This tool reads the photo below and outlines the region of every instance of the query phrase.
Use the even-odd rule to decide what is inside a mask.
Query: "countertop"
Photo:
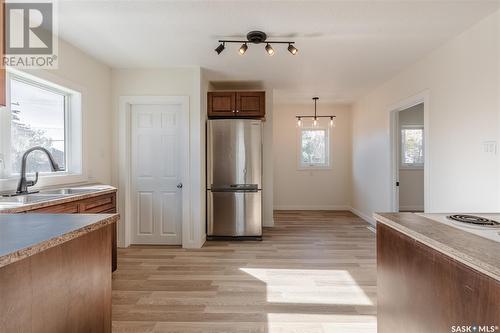
[[[0,268],[34,255],[45,250],[86,234],[110,224],[115,223],[118,219],[118,214],[0,214]]]
[[[373,216],[378,222],[388,226],[450,257],[455,260],[492,278],[500,282],[500,243],[473,234],[462,230],[416,214],[410,213],[377,213]]]
[[[88,185],[60,186],[43,189],[41,193],[35,193],[34,195],[41,194],[46,196],[44,197],[40,197],[35,201],[20,204],[18,203],[13,204],[13,203],[0,202],[0,213],[18,213],[26,211],[69,202],[91,198],[97,196],[115,192],[118,190],[114,187],[109,185],[95,184],[90,184]],[[43,190],[59,189],[61,188],[86,189],[93,190],[90,192],[79,193],[60,195],[43,194]]]

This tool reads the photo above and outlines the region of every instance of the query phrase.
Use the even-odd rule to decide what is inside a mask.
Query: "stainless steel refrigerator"
[[[250,119],[214,119],[208,121],[207,131],[207,238],[228,237],[247,237],[260,238],[262,234],[262,121]]]

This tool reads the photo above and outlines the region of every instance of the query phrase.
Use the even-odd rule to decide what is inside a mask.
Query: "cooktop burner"
[[[458,215],[453,215],[447,216],[448,219],[459,222],[467,224],[476,226],[491,227],[500,227],[500,222],[477,216],[457,214]]]

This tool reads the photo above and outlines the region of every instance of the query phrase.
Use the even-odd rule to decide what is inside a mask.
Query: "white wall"
[[[426,90],[429,92],[429,159],[429,212],[491,212],[500,210],[499,199],[499,157],[485,154],[481,143],[491,140],[498,141],[500,135],[499,120],[499,54],[500,13],[496,12],[447,43],[356,102],[353,109],[353,187],[352,204],[355,211],[366,217],[377,211],[389,211],[391,190],[389,124],[390,126],[389,106]]]
[[[350,205],[351,129],[351,111],[349,106],[326,104],[320,101],[318,107],[318,113],[324,115],[333,114],[337,116],[336,125],[330,132],[332,169],[323,170],[298,170],[297,161],[297,130],[295,114],[311,114],[312,104],[306,104],[274,105],[274,207],[279,210],[284,209],[349,209]],[[326,125],[330,120],[324,119]]]
[[[399,168],[399,180],[400,184],[399,191],[399,211],[424,211],[424,171],[423,167],[419,168]],[[399,117],[399,142],[401,142],[401,128],[404,126],[424,126],[424,108],[422,103],[399,112],[398,119]],[[401,165],[401,150],[400,146],[398,150],[399,160],[399,165]]]
[[[112,69],[112,95],[114,118],[114,124],[118,124],[118,116],[119,108],[118,101],[120,96],[145,96],[149,95],[162,96],[188,96],[190,107],[189,115],[190,121],[190,169],[191,213],[192,229],[183,231],[183,247],[192,248],[197,248],[202,246],[205,240],[205,160],[204,156],[205,124],[205,108],[202,108],[202,89],[206,89],[205,79],[201,79],[203,75],[199,67],[192,68],[152,69]],[[115,125],[113,132],[114,141],[113,158],[114,164],[112,169],[118,171],[118,130]],[[119,243],[124,244],[124,227],[119,224]],[[120,197],[118,201],[119,212],[123,214],[124,199]],[[118,184],[117,171],[113,175],[113,183]]]
[[[263,181],[262,179],[263,187],[262,193],[263,199],[263,226],[268,227],[274,226],[274,162],[274,139],[273,135],[274,125],[274,115],[273,92],[270,88],[266,92],[266,120],[263,126]]]

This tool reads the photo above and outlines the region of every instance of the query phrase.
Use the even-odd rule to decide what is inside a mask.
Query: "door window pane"
[[[328,148],[328,133],[326,129],[301,129],[300,134],[300,161],[301,167],[327,167],[329,163]]]
[[[402,143],[401,158],[401,162],[403,166],[423,166],[424,162],[424,153],[423,138],[424,132],[423,128],[419,127],[420,128],[406,128],[402,129],[401,133]]]
[[[28,149],[35,146],[42,146],[50,151],[61,169],[65,170],[66,159],[65,138],[65,95],[31,84],[15,79],[11,79],[11,153],[12,169],[13,173],[19,173],[21,166],[21,159],[24,152]],[[27,172],[47,172],[52,171],[46,155],[38,151],[32,153],[28,159],[27,168]]]

